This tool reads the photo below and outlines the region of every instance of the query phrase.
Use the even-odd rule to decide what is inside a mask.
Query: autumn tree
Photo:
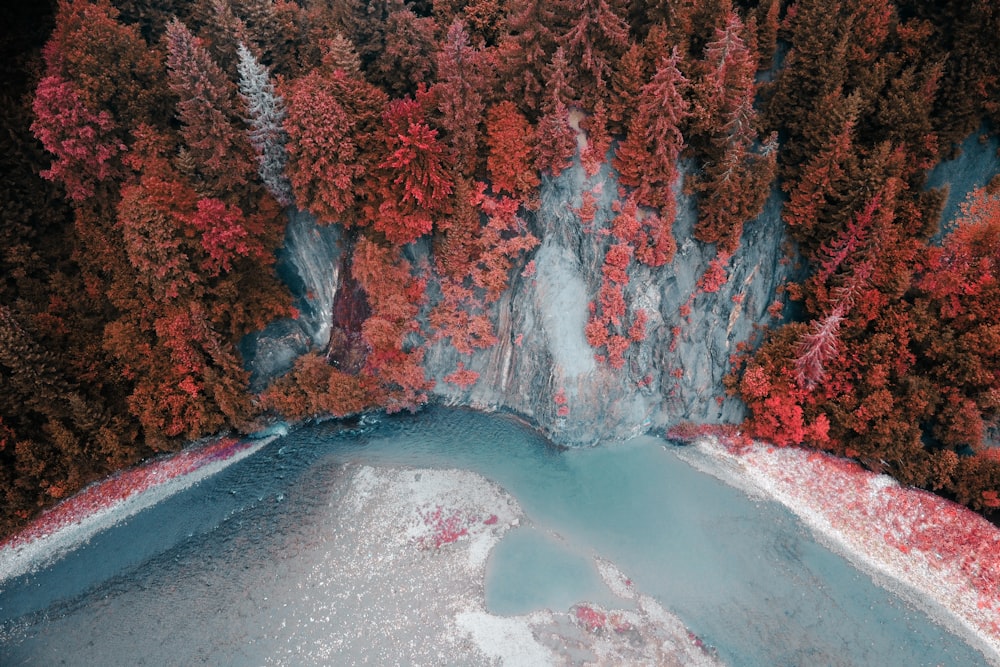
[[[755,55],[742,39],[743,25],[734,11],[725,17],[725,27],[715,29],[715,39],[706,44],[703,62],[699,63],[700,77],[694,87],[695,100],[691,117],[692,131],[700,135],[698,143],[705,165],[695,188],[704,195],[699,199],[699,218],[695,228],[695,237],[704,242],[716,243],[720,251],[731,254],[738,246],[743,223],[759,214],[767,197],[776,172],[777,134],[773,135],[759,148],[756,124],[754,73],[756,69]]]
[[[504,101],[492,108],[487,116],[487,143],[489,151],[487,161],[487,167],[494,192],[505,191],[524,200],[530,197],[539,184],[539,178],[535,167],[534,152],[535,132],[526,119],[518,110],[515,104],[509,101]]]
[[[312,418],[330,415],[343,417],[358,413],[372,406],[378,393],[376,384],[369,376],[349,374],[331,365],[323,354],[311,352],[297,358],[292,369],[273,382],[262,392],[261,400],[266,409],[273,410],[286,419]]]
[[[472,282],[485,292],[484,298],[487,303],[495,302],[506,291],[509,284],[511,270],[522,254],[528,252],[538,245],[539,241],[528,229],[525,220],[519,215],[520,203],[517,199],[505,197],[493,197],[482,195],[478,203],[486,219],[486,223],[480,231],[479,240],[480,250],[471,271]]]
[[[508,12],[496,52],[495,62],[498,70],[498,78],[503,87],[506,98],[522,106],[522,111],[537,114],[541,113],[548,83],[547,67],[556,49],[556,36],[565,29],[566,13],[560,10],[560,3],[541,0],[514,0],[508,3]]]
[[[319,31],[320,27],[314,19],[320,8],[314,7],[310,13],[291,0],[229,0],[234,13],[240,20],[245,29],[245,35],[254,43],[245,42],[257,55],[262,64],[266,64],[273,73],[288,77],[304,74],[303,69],[309,69],[316,64],[310,56],[322,37],[311,34]],[[328,29],[322,31],[323,38],[330,33]]]
[[[548,94],[542,108],[544,113],[539,120],[537,128],[537,151],[536,166],[539,171],[548,171],[557,177],[562,171],[570,166],[573,156],[577,149],[577,142],[575,133],[569,124],[569,109],[566,102],[574,96],[566,77],[568,65],[563,49],[558,48],[553,56],[550,69]]]
[[[613,68],[609,88],[608,116],[609,128],[614,134],[624,135],[631,122],[633,114],[638,105],[642,88],[648,81],[646,49],[640,43],[632,43],[623,55],[616,67]]]
[[[368,73],[380,87],[394,97],[414,94],[418,84],[430,82],[434,77],[436,37],[436,25],[432,17],[418,17],[407,4],[390,10],[385,25],[385,46],[377,53]]]
[[[755,54],[748,48],[743,37],[744,26],[738,15],[731,11],[725,18],[724,26],[714,29],[714,38],[705,45],[703,57],[696,65],[699,77],[692,86],[693,102],[690,121],[693,132],[705,135],[714,146],[718,149],[721,137],[723,145],[727,137],[735,132],[746,132],[753,121],[754,74],[756,70]],[[736,123],[740,127],[730,127]]]
[[[410,264],[400,254],[398,248],[385,247],[363,236],[358,239],[352,255],[351,272],[365,292],[372,313],[362,326],[362,338],[368,347],[368,355],[362,372],[379,383],[380,390],[379,401],[391,412],[406,409],[414,410],[427,400],[427,393],[434,384],[426,379],[422,364],[424,353],[423,348],[412,343],[409,335],[417,333],[419,326],[415,318],[424,299],[425,283],[412,276]]]
[[[323,67],[330,71],[341,70],[350,77],[359,78],[361,74],[361,61],[352,42],[338,32],[331,38],[323,41],[323,54],[322,59]]]
[[[287,116],[284,126],[289,136],[287,147],[289,155],[288,174],[294,196],[299,205],[327,223],[335,221],[354,224],[349,212],[363,193],[380,151],[381,115],[386,102],[385,94],[364,82],[352,78],[341,69],[327,73],[315,71],[289,83],[284,96],[287,101]]]
[[[677,66],[679,56],[676,48],[669,58],[660,59],[653,77],[641,90],[636,113],[625,140],[617,148],[613,162],[622,184],[636,190],[635,197],[640,204],[660,209],[660,217],[671,225],[675,214],[675,197],[672,189],[678,176],[677,161],[685,145],[681,127],[688,114],[689,105],[683,95],[687,83]]]
[[[851,164],[856,159],[853,148],[856,111],[847,116],[836,133],[829,138],[829,144],[810,158],[800,171],[798,181],[786,182],[785,187],[789,194],[789,199],[782,211],[783,219],[796,239],[805,246],[807,253],[817,246],[817,228],[825,219],[828,206],[839,204],[839,192],[849,186],[848,174],[852,171]]]
[[[203,46],[180,21],[174,20],[168,25],[165,38],[168,52],[167,62],[171,89],[179,99],[177,106],[177,116],[182,125],[180,132],[185,144],[180,162],[201,191],[216,196],[232,197],[234,193],[240,193],[249,181],[251,170],[250,160],[251,150],[243,133],[237,130],[232,121],[237,116],[233,103],[235,95],[234,88]]]
[[[438,101],[438,109],[442,115],[441,126],[445,133],[444,140],[449,147],[451,160],[463,175],[472,176],[475,172],[479,154],[478,147],[479,127],[485,108],[482,92],[486,84],[481,68],[481,56],[469,43],[468,34],[462,21],[456,20],[449,28],[444,42],[437,55],[437,68],[438,80],[433,89]]]
[[[94,112],[88,109],[72,84],[52,75],[43,79],[36,90],[33,105],[36,118],[31,127],[35,135],[54,158],[50,167],[40,173],[45,178],[60,182],[71,200],[82,200],[93,195],[98,184],[121,173],[121,165],[118,156],[126,148],[116,136],[117,127],[107,111]]]
[[[920,350],[926,358],[928,372],[949,399],[942,404],[933,435],[951,447],[967,445],[977,449],[982,445],[985,423],[994,422],[1000,412],[1000,356],[997,345],[1000,328],[996,306],[1000,297],[1000,283],[997,278],[1000,267],[1000,196],[979,190],[965,207],[959,224],[948,236],[942,246],[930,249],[925,271],[917,283],[919,290],[928,299],[926,307],[934,325],[919,329]]]
[[[401,246],[431,232],[435,218],[448,211],[453,185],[444,146],[437,140],[437,131],[429,126],[422,116],[418,103],[411,99],[390,101],[383,115],[385,130],[387,158],[379,165],[383,175],[380,190],[383,198],[377,214],[369,213],[369,219],[376,230],[382,232],[390,242]]]
[[[608,0],[584,0],[574,6],[562,9],[572,15],[568,30],[559,37],[559,45],[565,49],[568,61],[577,64],[573,74],[573,85],[585,106],[592,107],[590,100],[595,97],[606,97],[614,65],[626,50],[629,42],[629,29],[623,18]]]
[[[84,106],[96,113],[107,113],[118,128],[124,129],[141,123],[162,124],[169,116],[170,97],[165,82],[162,52],[154,46],[148,45],[135,25],[124,25],[119,19],[119,11],[107,0],[61,0],[58,5],[55,28],[44,49],[46,74],[73,83]]]

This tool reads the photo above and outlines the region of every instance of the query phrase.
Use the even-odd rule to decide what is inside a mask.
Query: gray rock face
[[[340,282],[341,254],[341,231],[338,225],[318,225],[314,217],[308,213],[291,209],[289,215],[284,244],[278,258],[277,271],[293,295],[294,303],[300,314],[297,319],[283,319],[271,323],[264,330],[246,335],[239,345],[245,367],[251,372],[251,390],[259,391],[272,379],[281,375],[291,368],[296,358],[312,349],[324,349],[328,344],[330,338],[333,304]]]
[[[251,374],[250,382],[252,391],[260,391],[268,384],[270,380],[283,374],[292,368],[296,359],[310,350],[312,346],[312,341],[299,321],[288,318],[284,318],[271,323],[261,331],[244,336],[240,346],[245,365]]]
[[[578,160],[557,178],[543,177],[539,209],[528,215],[530,225],[541,243],[527,260],[535,260],[535,272],[530,276],[514,270],[510,288],[490,309],[499,343],[470,355],[462,355],[443,339],[427,346],[425,361],[428,376],[436,381],[435,396],[444,403],[492,410],[507,409],[527,417],[557,443],[577,446],[624,438],[680,422],[737,423],[745,416],[742,402],[725,395],[722,382],[741,343],[752,348],[759,344],[760,329],[780,324],[767,310],[776,301],[785,302],[777,287],[793,278],[797,257],[788,257],[781,213],[782,197],[775,188],[761,215],[745,224],[740,247],[727,264],[727,280],[717,291],[705,291],[698,284],[716,255],[715,247],[695,241],[692,234],[697,215],[695,199],[676,185],[677,215],[672,228],[678,251],[672,262],[656,269],[632,261],[625,295],[630,314],[641,307],[648,316],[646,340],[630,346],[621,370],[597,361],[584,335],[589,303],[597,299],[619,183],[608,165],[588,179]],[[320,226],[306,213],[292,212],[278,269],[296,298],[300,319],[279,321],[245,339],[242,347],[256,390],[289,369],[299,354],[329,345],[334,300],[340,287],[341,239],[339,226]],[[967,194],[1000,171],[996,140],[981,143],[976,134],[963,143],[960,157],[942,163],[928,175],[928,187],[951,186],[942,220],[952,222]],[[460,363],[481,375],[475,385],[464,389],[443,380]],[[597,207],[593,222],[583,226],[576,213],[587,190],[594,195]],[[418,266],[430,253],[430,243],[424,240],[406,247],[407,255]]]
[[[722,381],[739,343],[755,344],[755,327],[774,324],[766,310],[777,297],[776,288],[791,274],[791,262],[784,258],[780,195],[774,193],[760,217],[746,224],[740,249],[728,262],[728,281],[715,292],[705,292],[697,285],[717,252],[692,238],[697,203],[676,185],[678,203],[673,232],[679,250],[671,263],[655,269],[632,261],[625,295],[630,314],[641,307],[648,315],[646,340],[630,346],[621,370],[598,361],[584,334],[591,302],[598,298],[618,183],[609,165],[589,179],[578,161],[557,178],[543,178],[540,207],[528,219],[541,244],[528,259],[535,261],[535,272],[529,276],[515,270],[510,288],[490,309],[499,342],[491,348],[463,356],[444,339],[428,345],[425,361],[428,376],[436,381],[435,396],[444,403],[492,410],[507,409],[527,417],[559,445],[584,445],[625,438],[683,421],[710,423],[737,422],[744,416],[742,402],[725,396]],[[309,214],[294,211],[290,218],[278,270],[296,298],[300,319],[279,321],[244,339],[242,347],[255,391],[288,370],[300,354],[329,345],[333,302],[339,288],[342,259],[338,226],[319,226]],[[443,380],[460,363],[481,376],[466,390]],[[592,223],[583,226],[576,212],[586,191],[593,193],[598,207]],[[429,243],[415,243],[406,249],[416,264],[430,252]]]
[[[940,162],[928,175],[927,188],[947,188],[948,196],[941,215],[942,231],[941,236],[948,231],[959,215],[961,205],[973,191],[986,185],[1000,170],[1000,139],[995,135],[989,135],[987,128],[983,127],[981,131],[967,137],[959,147],[960,151],[959,155],[953,159]],[[980,139],[989,136],[988,141]]]
[[[530,418],[555,442],[565,445],[583,445],[624,438],[681,421],[719,423],[740,421],[744,409],[738,400],[725,397],[721,382],[739,342],[754,343],[755,325],[774,324],[766,310],[777,297],[776,287],[788,278],[793,264],[783,258],[783,232],[778,194],[773,195],[761,216],[746,225],[740,249],[729,261],[729,279],[717,292],[703,293],[696,285],[717,252],[691,237],[696,216],[695,201],[678,190],[678,214],[673,228],[679,251],[671,263],[655,269],[632,261],[625,297],[631,311],[640,307],[648,313],[647,340],[629,347],[621,370],[596,361],[584,335],[589,303],[597,298],[608,240],[613,203],[619,190],[614,174],[607,165],[595,177],[587,178],[578,162],[558,178],[543,179],[540,208],[534,216],[533,227],[542,242],[533,254],[536,270],[530,278],[516,273],[509,291],[493,307],[499,344],[470,356],[459,354],[444,340],[430,347],[425,360],[429,374],[437,381],[435,392],[444,402],[490,409],[509,409]],[[466,390],[442,381],[459,363],[481,374],[476,384]],[[586,190],[594,192],[599,206],[593,222],[586,231],[575,213]],[[555,400],[560,391],[565,397],[565,408]],[[684,304],[690,304],[690,315],[681,313]]]

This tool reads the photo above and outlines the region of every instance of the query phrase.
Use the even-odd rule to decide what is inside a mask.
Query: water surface
[[[307,615],[311,595],[347,596],[349,591],[316,591],[306,586],[331,529],[323,520],[336,504],[336,483],[349,463],[470,469],[498,482],[518,499],[528,518],[523,527],[510,532],[491,555],[484,596],[492,614],[516,614],[547,606],[560,611],[579,601],[616,602],[594,570],[594,557],[608,558],[632,579],[637,591],[654,596],[732,665],[983,665],[983,656],[816,542],[795,517],[775,503],[756,500],[683,462],[672,447],[651,437],[593,449],[560,451],[514,418],[435,408],[351,430],[332,422],[305,427],[279,439],[251,457],[100,534],[55,564],[0,585],[0,664],[260,664],[279,654],[312,655],[319,662],[352,662],[364,656],[311,652],[295,645],[294,625],[322,622]],[[359,637],[377,647],[391,638],[363,636],[365,625],[358,622]]]

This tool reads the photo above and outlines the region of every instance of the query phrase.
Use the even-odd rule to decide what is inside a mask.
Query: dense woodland
[[[0,535],[96,478],[209,433],[251,430],[269,416],[347,415],[371,408],[414,409],[428,399],[422,345],[444,338],[465,354],[497,342],[486,308],[504,292],[514,270],[531,271],[530,252],[539,243],[528,222],[543,174],[559,175],[577,151],[577,122],[587,138],[581,164],[593,174],[609,156],[623,189],[586,335],[599,361],[619,369],[630,344],[645,337],[646,316],[624,297],[631,262],[669,270],[679,159],[690,165],[682,186],[699,201],[695,237],[719,252],[704,286],[725,279],[725,265],[774,186],[784,192],[790,261],[803,261],[810,277],[776,295],[774,327],[759,348],[734,358],[728,386],[751,410],[745,431],[779,445],[800,444],[826,449],[988,513],[1000,507],[1000,449],[987,448],[1000,408],[1000,190],[978,192],[954,230],[935,243],[944,193],[925,189],[927,171],[976,128],[1000,120],[1000,11],[991,0],[473,0],[63,0],[49,8],[6,8],[4,54],[0,267]],[[246,334],[296,312],[273,267],[290,205],[344,228],[350,256],[331,349],[307,355],[261,393],[253,394],[236,344]],[[411,263],[403,247],[425,237],[433,246],[430,263]],[[479,378],[461,364],[445,380],[465,387]],[[436,292],[427,327],[417,323],[431,284]],[[590,201],[577,212],[586,226]]]

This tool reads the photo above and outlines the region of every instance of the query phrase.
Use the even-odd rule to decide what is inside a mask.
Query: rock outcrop
[[[672,262],[656,269],[632,261],[625,297],[631,308],[642,308],[648,315],[646,340],[630,346],[621,370],[596,361],[584,335],[589,303],[596,298],[601,282],[607,234],[619,188],[610,167],[588,179],[578,161],[557,178],[544,178],[541,190],[541,205],[533,215],[533,229],[542,242],[530,258],[536,263],[534,275],[514,274],[510,290],[493,307],[499,343],[468,358],[442,340],[429,348],[426,359],[427,370],[437,382],[435,392],[444,402],[488,409],[509,409],[530,419],[558,444],[577,445],[624,438],[682,421],[722,423],[742,420],[742,402],[726,396],[721,382],[740,343],[754,344],[757,328],[775,323],[768,312],[780,285],[794,268],[786,258],[778,194],[769,200],[762,215],[746,224],[741,245],[728,264],[729,279],[715,292],[702,292],[697,284],[716,255],[715,249],[691,238],[696,215],[694,198],[683,193],[677,183],[678,213],[673,228],[678,250]],[[475,385],[466,390],[442,381],[459,363],[481,375]],[[597,207],[593,222],[583,226],[576,213],[587,190],[595,194]]]

